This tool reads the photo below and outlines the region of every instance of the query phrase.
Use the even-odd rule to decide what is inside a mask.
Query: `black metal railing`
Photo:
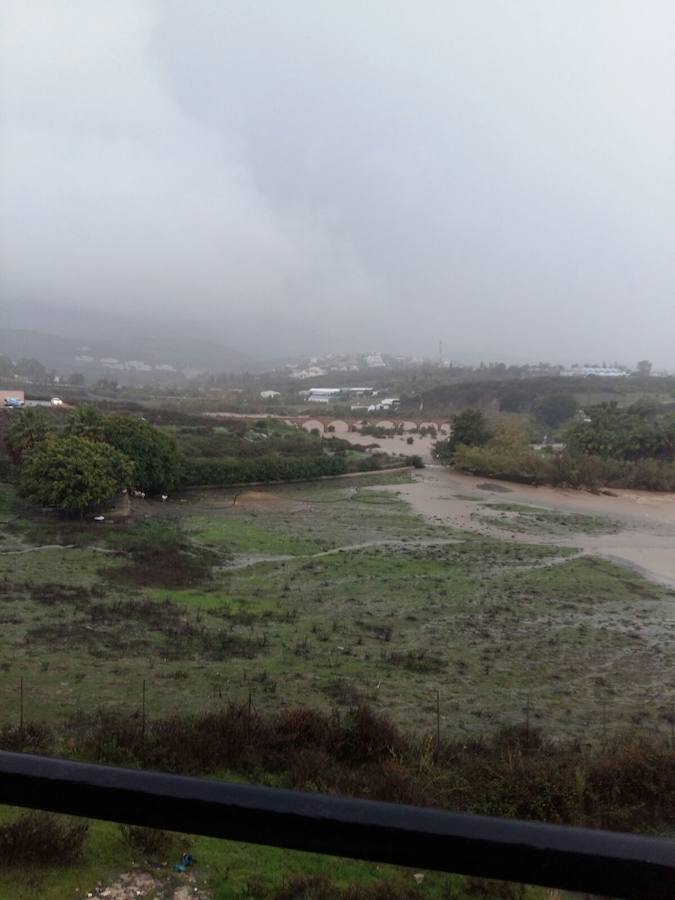
[[[18,753],[0,752],[0,803],[339,856],[512,881],[615,897],[664,900],[675,896],[675,843],[669,840],[447,812],[423,808],[235,784],[218,781],[82,763]]]

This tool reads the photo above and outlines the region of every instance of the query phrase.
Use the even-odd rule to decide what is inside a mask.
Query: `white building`
[[[329,403],[339,398],[342,393],[342,388],[315,388],[303,393],[309,402]]]
[[[326,374],[326,370],[318,366],[313,365],[301,370],[295,370],[290,373],[290,377],[296,379],[305,379],[322,376]]]
[[[260,392],[260,399],[273,399],[280,396],[280,392],[273,390],[264,390]]]
[[[365,359],[367,367],[372,368],[386,367],[386,364],[383,360],[381,353],[372,353],[367,355]]]
[[[400,404],[400,398],[384,398],[378,403],[368,407],[369,412],[373,411],[396,410]]]
[[[566,377],[588,377],[592,376],[599,377],[627,377],[630,373],[625,369],[616,367],[594,366],[573,366],[572,368],[564,369],[560,372],[561,376]]]

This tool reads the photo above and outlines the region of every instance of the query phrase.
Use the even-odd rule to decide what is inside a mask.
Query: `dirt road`
[[[675,588],[675,494],[655,493],[640,491],[615,491],[610,495],[500,482],[459,474],[440,466],[430,466],[415,475],[414,483],[391,486],[385,489],[396,492],[418,512],[437,522],[501,538],[509,537],[514,540],[529,543],[551,543],[561,546],[573,546],[633,568],[651,579]],[[481,513],[486,503],[503,502],[527,505],[562,513],[605,517],[619,525],[615,533],[576,533],[564,536],[543,533],[532,534],[510,531],[486,523]]]

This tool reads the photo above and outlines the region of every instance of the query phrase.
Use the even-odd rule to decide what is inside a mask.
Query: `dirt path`
[[[123,873],[108,885],[100,884],[85,896],[96,898],[107,898],[107,900],[211,900],[212,894],[196,881],[193,874],[175,875],[171,871],[154,869],[152,872],[140,870]]]
[[[345,545],[310,554],[288,555],[251,554],[238,557],[230,564],[223,567],[225,571],[250,567],[265,562],[286,562],[296,560],[304,560],[321,558],[345,552],[351,552],[373,548],[404,549],[408,550],[421,547],[440,546],[462,543],[462,538],[444,538],[442,539],[422,539],[418,540],[390,539],[373,540],[349,545]]]
[[[501,539],[507,538],[524,543],[546,543],[579,548],[583,551],[629,566],[652,580],[675,588],[675,495],[637,491],[615,491],[610,495],[500,482],[459,474],[440,466],[430,466],[416,474],[414,483],[392,485],[378,489],[395,492],[418,512],[435,522]],[[619,525],[619,530],[614,533],[583,534],[579,532],[564,536],[542,533],[531,534],[508,530],[480,521],[477,517],[486,502],[504,502],[534,506],[554,512],[606,517]]]

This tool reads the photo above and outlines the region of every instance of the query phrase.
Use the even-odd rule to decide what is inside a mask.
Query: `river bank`
[[[432,465],[416,473],[412,483],[391,487],[419,513],[435,523],[478,532],[487,536],[504,538],[523,543],[545,543],[578,547],[583,551],[627,566],[655,581],[675,588],[675,494],[652,493],[645,491],[624,490],[603,494],[502,482],[461,474],[438,465]],[[527,506],[560,513],[607,518],[609,530],[591,534],[577,533],[567,536],[546,534],[545,527],[536,533],[526,533],[517,530],[509,531],[504,522],[490,524],[490,512],[484,505],[497,503]]]

